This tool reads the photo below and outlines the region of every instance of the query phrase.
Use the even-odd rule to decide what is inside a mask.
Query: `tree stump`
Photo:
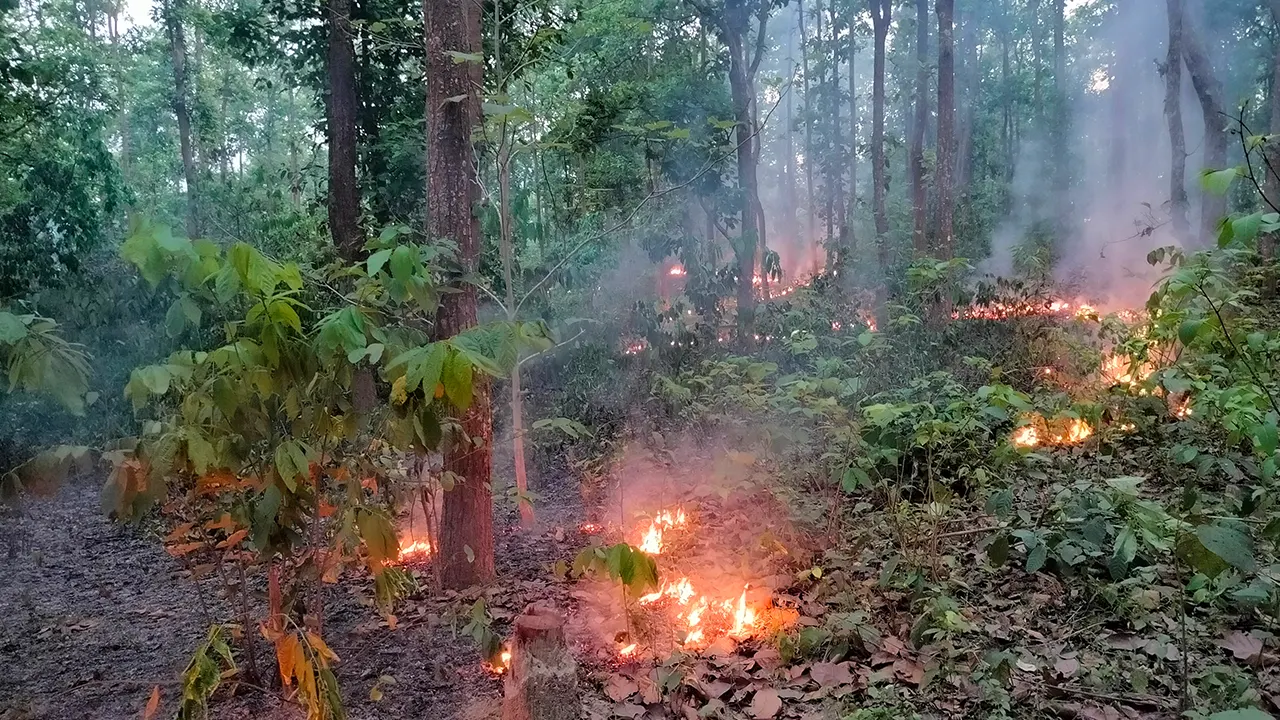
[[[565,619],[552,608],[531,606],[515,620],[510,662],[504,686],[503,720],[579,720],[581,712],[575,662],[567,649],[564,633]]]

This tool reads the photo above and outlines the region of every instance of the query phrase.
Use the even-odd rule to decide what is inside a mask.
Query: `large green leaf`
[[[0,343],[11,345],[18,342],[26,337],[28,333],[27,327],[19,317],[9,312],[0,311]]]
[[[450,353],[444,367],[441,379],[446,395],[457,409],[464,411],[471,405],[473,397],[473,369],[470,361],[464,354],[455,351]]]
[[[1256,571],[1257,565],[1251,541],[1248,536],[1238,530],[1221,525],[1203,525],[1196,528],[1196,535],[1205,548],[1232,566],[1244,572]]]

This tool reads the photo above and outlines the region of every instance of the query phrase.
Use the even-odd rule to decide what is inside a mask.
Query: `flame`
[[[668,275],[675,277],[684,276],[688,273],[682,265],[673,265],[668,271]]]
[[[1128,387],[1143,381],[1154,372],[1156,368],[1152,362],[1137,363],[1135,359],[1125,353],[1116,353],[1104,356],[1099,373],[1107,385],[1120,385]]]
[[[670,511],[663,511],[654,517],[647,529],[642,532],[641,540],[638,546],[640,550],[652,555],[657,555],[662,553],[664,531],[676,527],[680,527],[686,524],[687,518],[682,508],[678,508],[674,513]]]
[[[425,560],[431,556],[433,551],[432,547],[429,541],[425,540],[408,540],[410,541],[401,543],[398,558],[398,562],[409,562]]]
[[[1016,429],[1009,440],[1017,447],[1036,447],[1042,444],[1059,446],[1079,444],[1094,435],[1094,428],[1085,420],[1078,418],[1068,419],[1052,423],[1056,426],[1061,422],[1066,422],[1061,427],[1061,432],[1052,432],[1048,422],[1036,414],[1031,419],[1030,423]]]
[[[1181,400],[1175,402],[1172,412],[1174,416],[1180,419],[1185,419],[1194,415],[1194,411],[1190,406],[1190,397],[1185,397]]]
[[[637,643],[631,643],[631,644],[621,648],[618,651],[621,656],[626,657],[630,656],[634,654],[637,648]]]
[[[604,528],[600,525],[595,523],[585,522],[580,524],[578,529],[580,533],[590,535],[599,534]]]
[[[512,654],[509,646],[505,646],[502,650],[496,662],[482,662],[481,664],[483,669],[495,675],[500,675],[506,672],[510,665]]]
[[[1093,319],[1097,317],[1097,309],[1092,305],[1082,302],[1075,302],[1058,299],[1043,301],[1015,301],[1005,302],[999,301],[973,305],[953,311],[952,319],[976,319],[999,320],[1022,317],[1051,316],[1070,316],[1079,319]]]
[[[1027,425],[1017,429],[1012,436],[1012,442],[1019,447],[1036,447],[1039,443],[1039,437],[1038,432],[1035,427],[1031,425]]]
[[[728,634],[732,637],[736,639],[747,637],[750,635],[750,629],[756,624],[756,615],[755,611],[746,605],[746,594],[747,588],[744,589],[738,600],[736,609],[734,611],[734,622]]]
[[[636,355],[648,348],[648,343],[645,339],[642,338],[633,340],[627,342],[623,349],[623,354],[628,355]]]

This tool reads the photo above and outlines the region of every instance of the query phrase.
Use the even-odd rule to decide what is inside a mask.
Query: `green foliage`
[[[575,576],[594,575],[606,577],[627,587],[633,596],[639,596],[658,588],[658,572],[656,562],[646,553],[626,543],[618,543],[612,546],[593,545],[581,551],[574,560],[572,571]]]
[[[238,670],[225,635],[228,630],[220,625],[214,625],[201,645],[196,650],[182,675],[182,699],[178,717],[182,720],[202,720],[207,717],[208,701],[224,680],[224,672],[233,674]]]

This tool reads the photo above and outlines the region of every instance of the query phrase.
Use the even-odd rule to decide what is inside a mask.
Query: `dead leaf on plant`
[[[1263,650],[1263,641],[1251,635],[1237,630],[1228,634],[1216,643],[1221,647],[1230,651],[1236,659],[1251,663],[1256,660]]]

